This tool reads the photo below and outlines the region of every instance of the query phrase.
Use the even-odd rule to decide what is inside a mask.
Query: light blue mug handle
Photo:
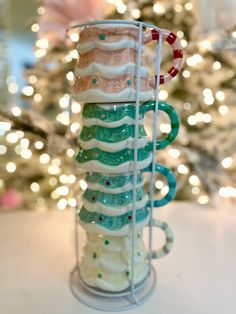
[[[167,183],[169,187],[169,190],[167,194],[162,198],[157,200],[154,200],[154,207],[161,207],[165,205],[175,198],[176,190],[176,180],[175,176],[171,170],[165,167],[160,164],[156,163],[155,166],[155,172],[158,172],[165,176],[167,179]],[[146,172],[151,172],[152,170],[152,164],[149,164],[151,165],[144,170]],[[148,200],[147,207],[151,207],[151,202],[149,201]]]
[[[150,253],[152,259],[155,259],[163,257],[168,254],[171,250],[173,246],[174,238],[173,233],[168,224],[162,221],[154,219],[153,218],[151,223],[153,227],[156,227],[162,229],[165,234],[166,241],[162,248],[155,250]],[[176,189],[176,180],[174,175],[172,171],[165,167],[157,163],[155,165],[155,172],[159,172],[167,178],[167,182],[169,187],[169,191],[168,192],[162,199],[158,200],[154,200],[154,207],[160,207],[165,205],[171,201],[175,197]],[[144,170],[146,172],[151,172],[152,170],[152,164],[149,164],[151,165]],[[149,201],[148,200],[147,207],[151,208],[151,202]]]

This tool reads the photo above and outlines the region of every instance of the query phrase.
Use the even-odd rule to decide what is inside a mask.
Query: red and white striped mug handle
[[[165,29],[161,29],[162,36],[163,40],[167,42],[172,48],[173,52],[173,64],[171,68],[169,69],[167,73],[163,74],[160,75],[160,79],[159,82],[160,84],[164,84],[169,81],[173,78],[178,74],[182,67],[183,56],[183,52],[180,41],[174,33],[170,31]],[[144,44],[148,43],[154,40],[159,41],[159,32],[153,29],[150,30],[146,31],[145,30],[143,37]],[[156,77],[155,79],[154,77],[151,84],[155,86]]]

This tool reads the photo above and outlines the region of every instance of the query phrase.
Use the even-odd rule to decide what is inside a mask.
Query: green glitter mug
[[[126,104],[114,104],[110,105],[92,104],[85,104],[83,111],[83,127],[79,140],[81,148],[76,158],[82,168],[88,171],[92,168],[94,172],[111,173],[116,173],[129,171],[133,170],[135,134],[135,107],[134,103],[128,103]],[[149,111],[155,110],[155,101],[148,101],[141,104],[139,112],[139,126],[137,143],[138,153],[138,162],[137,164],[138,170],[146,168],[151,163],[151,154],[153,143],[149,141],[144,126],[144,115]],[[158,139],[156,143],[156,149],[162,149],[169,145],[176,137],[178,133],[179,125],[178,117],[176,112],[172,106],[165,102],[159,102],[158,109],[166,113],[170,119],[171,127],[170,133],[163,139]]]

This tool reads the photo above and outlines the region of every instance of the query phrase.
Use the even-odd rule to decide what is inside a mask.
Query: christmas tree
[[[158,25],[158,27],[171,30],[181,38],[181,43],[184,49],[185,64],[180,74],[168,84],[162,86],[159,96],[161,100],[167,99],[177,110],[180,116],[181,124],[180,132],[174,145],[168,151],[158,155],[158,160],[176,170],[178,184],[177,189],[177,199],[197,199],[200,204],[207,204],[210,196],[218,194],[222,197],[229,198],[236,196],[235,184],[236,180],[236,164],[235,160],[236,154],[236,145],[235,141],[236,129],[234,118],[236,111],[234,104],[236,81],[235,73],[236,63],[235,53],[224,47],[217,47],[211,36],[201,37],[197,35],[196,27],[198,22],[197,17],[197,9],[193,2],[184,0],[168,1],[159,1],[155,2],[146,0],[132,1],[118,1],[108,0],[117,7],[111,18],[120,19],[132,19],[146,21]],[[168,66],[171,55],[164,49],[162,67]],[[235,39],[235,31],[230,30],[229,34],[224,34],[228,44],[230,36]],[[161,190],[165,187],[162,181],[158,180],[156,184],[157,188]],[[168,132],[168,126],[164,123],[160,125],[161,131]]]

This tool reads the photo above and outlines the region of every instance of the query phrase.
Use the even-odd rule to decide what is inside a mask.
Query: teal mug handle
[[[166,256],[171,250],[173,246],[174,238],[173,233],[168,224],[162,221],[154,219],[152,219],[152,226],[155,227],[159,228],[164,232],[165,236],[165,244],[159,249],[155,250],[150,253],[152,259],[157,259]]]
[[[167,146],[171,144],[175,139],[178,134],[179,128],[179,122],[178,115],[175,109],[169,104],[165,102],[159,100],[158,105],[158,110],[165,112],[168,116],[170,120],[171,126],[171,131],[166,138],[157,140],[156,145],[156,149],[158,150],[163,149]],[[149,112],[147,111],[155,110],[155,101],[148,101],[144,103],[143,102],[144,113]],[[149,148],[152,149],[152,142],[149,143]]]
[[[169,191],[168,192],[162,199],[154,200],[154,207],[161,207],[165,205],[175,198],[176,190],[176,180],[175,176],[171,170],[165,167],[160,164],[156,163],[155,166],[155,172],[158,172],[165,176],[167,179],[167,183],[169,187]],[[151,172],[152,170],[152,164],[150,164],[150,166],[143,170],[146,172]],[[151,201],[148,201],[147,205],[150,209],[151,205]]]

